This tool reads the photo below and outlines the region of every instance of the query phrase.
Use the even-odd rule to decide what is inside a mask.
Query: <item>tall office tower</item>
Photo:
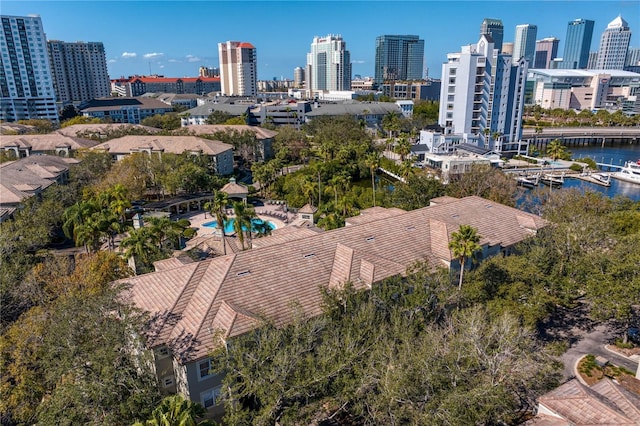
[[[513,55],[514,42],[505,42],[504,41],[503,46],[501,53],[505,54],[506,55]]]
[[[0,15],[3,30],[0,36],[0,120],[13,121],[24,119],[46,119],[58,121],[55,94],[49,60],[47,56],[47,43],[40,16],[14,16]]]
[[[586,69],[592,70],[596,69],[596,65],[598,54],[597,50],[593,52],[589,52],[588,57],[588,59]]]
[[[424,40],[419,39],[418,35],[384,35],[376,37],[375,74],[374,79],[376,84],[381,84],[385,81],[406,80],[421,80],[424,57]]]
[[[610,22],[601,37],[595,69],[623,70],[631,36],[631,32],[627,23],[620,15],[617,18]]]
[[[55,92],[58,103],[67,104],[76,104],[96,98],[110,96],[111,90],[104,47],[102,42],[66,42],[54,40],[49,40],[47,44]]]
[[[494,44],[494,48],[502,52],[503,47],[503,43],[504,27],[502,21],[498,19],[489,18],[485,18],[481,24],[480,35],[486,34],[490,35],[492,39]]]
[[[482,35],[477,44],[462,47],[461,52],[447,54],[447,62],[443,64],[439,116],[439,124],[445,128],[446,133],[476,135],[484,148],[504,153],[521,151],[520,142],[522,135],[522,116],[524,105],[524,97],[528,64],[524,58],[515,61],[512,56],[499,53],[493,46],[487,35]]]
[[[305,70],[301,67],[296,67],[294,70],[294,86],[297,87],[302,87],[304,83],[305,79]]]
[[[314,37],[311,47],[311,52],[307,53],[307,66],[305,74],[306,83],[306,88],[312,91],[319,91],[328,90],[339,91],[350,90],[351,82],[351,66],[350,53],[346,48],[346,43],[340,35],[329,35],[325,37]]]
[[[640,66],[640,48],[629,48],[625,62],[625,66]]]
[[[534,62],[537,32],[537,26],[530,24],[523,24],[521,25],[517,25],[515,35],[513,53],[513,57],[516,61],[523,57],[529,62],[530,67]]]
[[[199,76],[201,77],[205,77],[209,78],[218,77],[220,76],[220,69],[218,68],[212,67],[200,66],[199,69]]]
[[[536,41],[535,56],[533,68],[544,69],[549,69],[552,61],[557,57],[557,53],[558,49],[559,39],[553,37],[545,38],[541,40]]]
[[[587,68],[589,57],[589,53],[592,40],[594,21],[582,19],[577,19],[568,23],[564,49],[562,65],[560,66],[564,69],[583,69]]]
[[[220,67],[221,90],[223,95],[230,96],[255,96],[257,93],[257,68],[256,49],[251,43],[235,41],[229,41],[218,44]]]

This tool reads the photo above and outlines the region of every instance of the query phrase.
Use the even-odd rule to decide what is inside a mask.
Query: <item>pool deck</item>
[[[282,218],[286,217],[289,223],[295,218],[293,213],[289,212],[286,213],[281,210],[276,210],[275,206],[266,205],[264,206],[259,206],[255,208],[256,213],[260,219],[270,222],[278,229],[288,225]],[[214,232],[214,228],[210,227],[204,227],[203,224],[216,220],[208,212],[198,211],[180,215],[179,218],[189,220],[192,228],[196,228],[197,232],[196,236],[201,236],[212,235]],[[236,217],[232,214],[227,216],[230,218]],[[278,218],[274,216],[278,214]]]

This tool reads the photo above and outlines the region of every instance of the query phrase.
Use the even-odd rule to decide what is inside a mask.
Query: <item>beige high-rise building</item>
[[[100,42],[67,42],[55,40],[48,40],[47,45],[53,78],[54,87],[58,103],[66,104],[76,104],[96,98],[107,97],[111,94],[110,81],[108,73],[104,45]]]
[[[256,49],[250,42],[228,41],[223,43],[218,43],[220,66],[221,90],[223,95],[230,96],[253,96],[257,95],[257,70]]]
[[[513,53],[514,43],[512,42],[504,42],[503,45],[502,49],[502,53],[506,55],[512,55]]]

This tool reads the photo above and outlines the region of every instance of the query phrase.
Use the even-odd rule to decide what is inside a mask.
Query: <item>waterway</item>
[[[577,159],[588,157],[593,159],[598,163],[612,164],[618,166],[623,166],[626,161],[636,161],[640,159],[640,144],[625,144],[623,145],[608,145],[604,147],[594,146],[571,147],[572,158]],[[610,197],[620,195],[628,197],[636,201],[640,201],[640,185],[621,181],[615,179],[611,179],[611,187],[605,187],[575,179],[566,179],[563,188],[574,188],[587,189],[600,192]]]

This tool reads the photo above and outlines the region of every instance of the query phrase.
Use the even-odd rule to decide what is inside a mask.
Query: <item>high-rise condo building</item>
[[[236,41],[229,41],[218,44],[220,67],[221,90],[223,95],[230,96],[255,96],[257,93],[257,62],[256,49],[251,43]]]
[[[303,86],[305,79],[305,72],[304,68],[300,67],[296,67],[294,70],[294,86],[299,88]]]
[[[624,68],[626,57],[628,51],[631,35],[630,29],[626,21],[620,16],[611,21],[608,25],[601,37],[595,69],[620,70]]]
[[[640,48],[629,48],[625,62],[625,66],[633,66],[635,67],[640,66]]]
[[[516,61],[523,57],[528,61],[530,68],[534,61],[537,32],[537,26],[530,24],[522,24],[516,26],[515,39],[514,37],[513,59]]]
[[[526,152],[526,147],[522,148],[520,142],[522,134],[522,116],[524,105],[524,96],[528,64],[524,58],[515,61],[512,56],[499,53],[487,35],[482,35],[477,44],[462,47],[461,52],[447,54],[448,61],[443,64],[439,116],[439,124],[444,127],[447,134],[473,135],[480,140],[482,147],[502,153],[511,153]]]
[[[550,64],[557,56],[558,47],[559,43],[559,39],[553,37],[545,38],[541,40],[536,41],[535,56],[534,62],[532,67],[539,69],[546,69],[550,68]]]
[[[211,67],[201,66],[199,68],[199,76],[208,78],[219,77],[220,75],[220,69],[215,67]]]
[[[346,43],[340,35],[329,35],[325,37],[314,37],[311,47],[311,51],[307,55],[307,66],[305,77],[307,83],[306,88],[312,92],[321,91],[341,91],[350,90],[351,82],[351,64],[350,53],[346,48]]]
[[[592,40],[594,21],[582,19],[577,19],[568,23],[563,56],[561,66],[564,69],[586,69],[588,64],[590,48]]]
[[[498,19],[489,18],[485,18],[481,24],[480,35],[489,34],[494,44],[494,48],[502,52],[503,47],[503,43],[504,27],[502,21]]]
[[[375,84],[381,84],[385,81],[408,80],[419,80],[423,78],[422,74],[424,57],[424,40],[419,39],[418,35],[383,35],[376,38],[375,65]]]
[[[54,40],[49,40],[47,44],[57,102],[63,104],[77,104],[97,98],[110,96],[110,80],[108,74],[106,58],[103,42],[66,42]]]
[[[46,37],[40,16],[14,16],[0,15],[3,27],[0,36],[0,91],[1,95],[0,110],[0,120],[13,121],[24,119],[46,119],[57,121],[58,117],[54,87],[47,51]]]

